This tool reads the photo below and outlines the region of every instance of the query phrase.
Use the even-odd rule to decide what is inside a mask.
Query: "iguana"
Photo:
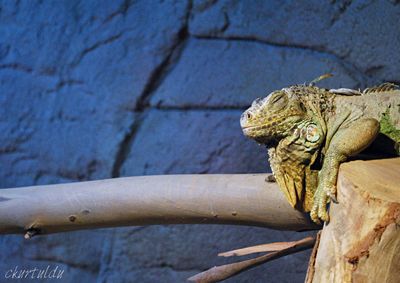
[[[341,89],[327,89],[316,87],[314,82],[309,84],[295,85],[272,92],[267,97],[256,99],[249,108],[242,114],[240,122],[244,135],[264,144],[268,147],[269,160],[275,179],[291,205],[296,208],[310,213],[311,218],[314,222],[329,221],[327,206],[330,200],[336,201],[336,183],[340,163],[364,150],[381,134],[391,138],[399,153],[400,135],[400,91],[397,85],[390,83],[385,83],[365,90]]]

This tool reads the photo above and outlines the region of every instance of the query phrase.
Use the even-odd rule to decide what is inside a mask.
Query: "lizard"
[[[323,75],[310,83],[290,86],[282,89],[274,91],[264,98],[257,98],[252,104],[241,116],[240,123],[244,135],[268,147],[269,163],[276,181],[290,203],[294,208],[310,213],[311,219],[317,223],[330,221],[327,206],[331,200],[336,202],[336,184],[340,164],[365,149],[380,135],[384,135],[392,141],[399,155],[400,133],[400,90],[398,86],[392,83],[386,83],[362,90],[357,90],[344,88],[336,89],[328,89],[316,87],[315,82],[332,75]]]

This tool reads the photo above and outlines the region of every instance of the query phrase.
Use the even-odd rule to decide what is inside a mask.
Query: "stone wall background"
[[[331,72],[336,76],[320,84],[327,87],[363,87],[385,81],[399,82],[400,56],[400,1],[234,1],[197,1],[66,0],[62,1],[2,0],[0,8],[0,188],[79,181],[132,175],[186,173],[244,173],[269,171],[265,149],[242,137],[239,125],[240,114],[255,98],[291,84],[307,82],[324,73]],[[216,256],[218,252],[242,246],[301,238],[301,234],[246,227],[189,225],[185,226],[155,226],[85,231],[34,238],[26,242],[19,236],[0,236],[0,282],[7,270],[16,267],[37,267],[56,264],[65,269],[63,282],[182,282],[191,275],[224,261]],[[303,282],[309,253],[305,252],[278,260],[245,273],[227,282]]]

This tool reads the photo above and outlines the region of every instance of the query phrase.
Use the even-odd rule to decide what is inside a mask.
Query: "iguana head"
[[[273,92],[263,99],[256,99],[248,109],[241,116],[240,122],[244,135],[257,141],[257,142],[273,146],[275,144],[281,139],[291,134],[292,130],[297,124],[305,119],[307,112],[302,102],[291,88],[284,88],[284,89]]]

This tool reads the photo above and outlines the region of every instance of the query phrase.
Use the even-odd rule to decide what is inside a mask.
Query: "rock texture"
[[[399,82],[400,64],[400,37],[397,30],[400,8],[396,1],[255,1],[202,1],[129,1],[0,1],[0,132],[0,188],[147,174],[189,173],[227,173],[268,171],[265,149],[242,137],[239,125],[240,113],[253,99],[290,84],[307,82],[325,72],[333,72],[335,77],[321,84],[330,87],[362,87],[384,81]],[[65,268],[64,282],[155,282],[163,278],[163,282],[182,282],[190,275],[224,261],[216,257],[217,252],[243,246],[285,239],[298,239],[304,235],[279,232],[256,228],[221,226],[163,226],[87,231],[49,236],[26,241],[14,236],[0,236],[0,278],[4,278],[4,272],[16,266],[37,267],[56,264]],[[228,282],[270,281],[275,282],[302,282],[305,276],[307,252],[256,268]]]

